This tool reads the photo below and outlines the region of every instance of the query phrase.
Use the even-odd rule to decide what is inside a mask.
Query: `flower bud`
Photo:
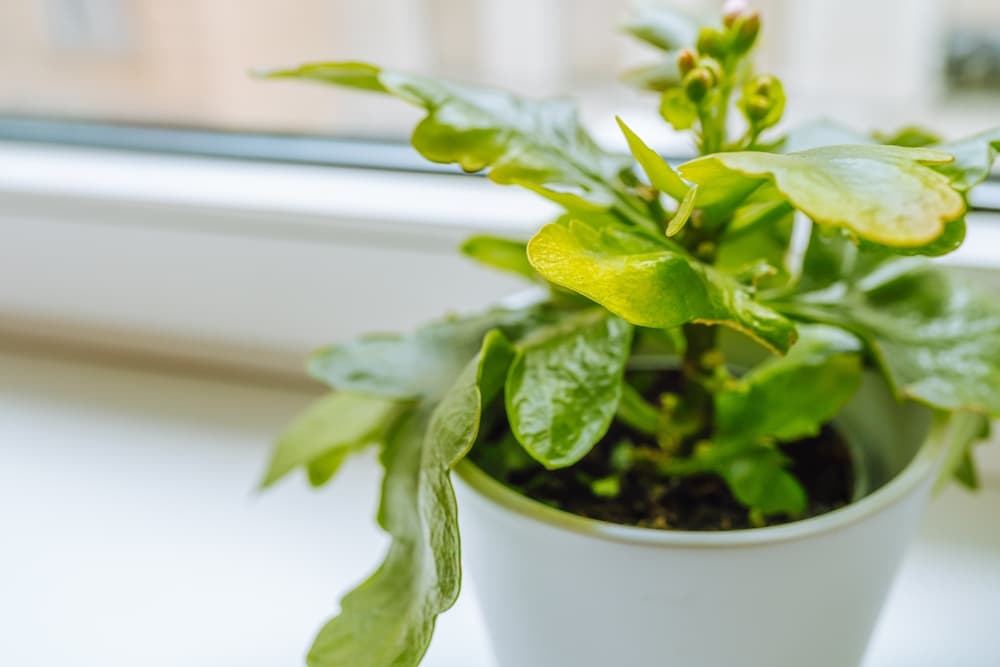
[[[697,64],[697,55],[691,48],[684,48],[679,52],[677,60],[678,67],[681,74],[683,76],[687,75]]]
[[[732,30],[734,31],[731,44],[732,49],[735,54],[741,55],[749,51],[753,46],[759,33],[761,26],[761,21],[759,13],[754,12],[741,19],[737,19],[734,23]]]
[[[754,77],[744,85],[742,98],[739,103],[740,107],[750,124],[760,129],[765,129],[772,126],[778,122],[783,114],[785,103],[785,97],[782,84],[778,79],[770,75],[759,75]]]
[[[713,86],[715,82],[713,74],[702,66],[692,70],[684,77],[683,86],[686,95],[692,102],[699,103]]]
[[[754,125],[765,119],[771,110],[772,105],[771,101],[768,97],[761,95],[752,95],[744,101],[744,110],[747,117]]]
[[[745,0],[727,0],[722,8],[723,22],[724,26],[731,29],[735,23],[743,16],[749,12],[749,3]]]
[[[700,30],[697,42],[697,49],[700,54],[709,56],[719,59],[723,58],[725,54],[725,40],[723,35],[719,31],[707,26]]]

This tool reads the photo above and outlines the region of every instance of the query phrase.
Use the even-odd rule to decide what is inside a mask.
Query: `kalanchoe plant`
[[[307,79],[396,96],[426,111],[411,140],[426,159],[486,173],[496,183],[522,186],[560,205],[565,213],[525,243],[487,236],[472,237],[461,249],[468,256],[547,288],[547,296],[521,308],[498,308],[432,323],[410,335],[375,335],[318,351],[309,362],[310,374],[336,389],[301,416],[278,443],[265,485],[302,466],[315,486],[328,482],[348,455],[378,444],[385,473],[377,521],[393,538],[385,561],[373,575],[343,599],[341,613],[322,629],[308,658],[315,667],[413,666],[421,662],[437,616],[455,603],[460,581],[459,534],[450,471],[466,455],[496,478],[548,503],[597,517],[635,490],[683,488],[688,479],[715,486],[738,511],[715,528],[763,526],[825,511],[793,464],[799,453],[837,436],[829,424],[857,389],[865,367],[878,369],[901,400],[917,401],[964,421],[945,471],[972,487],[977,481],[969,449],[1000,410],[1000,310],[922,258],[950,252],[963,242],[968,191],[987,176],[1000,143],[1000,130],[946,144],[919,130],[871,138],[825,125],[774,135],[786,101],[779,79],[754,72],[748,59],[761,28],[758,14],[736,8],[726,13],[721,25],[701,27],[662,9],[643,9],[625,28],[661,51],[661,61],[628,73],[629,80],[659,93],[661,115],[675,130],[689,130],[701,156],[674,169],[619,119],[631,157],[607,152],[589,137],[568,100],[535,101],[355,62],[318,63],[269,73],[269,77]],[[729,364],[719,335],[723,330],[760,348],[762,361],[751,368]],[[620,519],[665,528],[687,525],[661,515]],[[656,494],[641,499],[655,507]]]

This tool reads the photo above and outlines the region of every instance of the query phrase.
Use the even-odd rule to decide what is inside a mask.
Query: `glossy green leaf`
[[[403,410],[405,404],[384,398],[341,392],[329,394],[317,400],[292,423],[278,441],[261,485],[265,487],[270,486],[297,467],[318,465],[317,472],[309,475],[315,485],[329,480],[347,457],[369,445],[381,442],[385,433]]]
[[[624,369],[631,348],[632,326],[603,310],[591,309],[571,316],[556,324],[537,330],[518,343],[516,356],[506,381],[505,402],[511,428],[518,440],[533,457],[548,468],[560,468],[574,464],[587,454],[606,432],[615,414],[621,394]]]
[[[936,166],[935,169],[949,178],[958,190],[967,191],[987,178],[1000,151],[1000,127],[958,141],[941,144],[933,148],[955,156],[954,162]]]
[[[458,164],[463,170],[472,172],[488,169],[490,178],[498,183],[526,185],[552,198],[572,196],[593,206],[608,208],[626,193],[618,175],[629,165],[622,157],[609,154],[600,149],[579,123],[574,103],[561,99],[537,101],[522,99],[501,91],[457,84],[360,63],[333,63],[307,64],[297,68],[269,73],[271,77],[313,80],[391,94],[425,110],[428,114],[416,127],[412,136],[412,144],[424,157],[433,162]]]
[[[536,320],[537,312],[496,309],[468,317],[455,317],[427,325],[410,335],[386,334],[364,336],[350,342],[321,349],[311,356],[308,366],[310,374],[334,388],[341,390],[400,399],[441,395],[468,359],[475,355],[486,332],[496,326],[515,339]]]
[[[951,155],[928,149],[854,145],[819,148],[786,155],[757,152],[722,153],[699,158],[680,167],[682,177],[700,186],[698,206],[710,206],[733,201],[734,197],[766,180],[771,181],[787,200],[819,224],[848,228],[862,238],[888,246],[913,247],[931,243],[944,232],[945,224],[962,216],[965,211],[965,200],[951,186],[947,178],[930,167],[951,161]]]
[[[665,51],[673,51],[686,47],[694,46],[698,35],[699,23],[691,17],[671,9],[661,4],[647,1],[640,4],[624,24],[622,28],[635,37]]]
[[[657,153],[647,146],[620,118],[616,118],[618,124],[626,139],[631,152],[642,168],[653,187],[679,201],[685,199],[691,187],[682,180],[675,170]]]
[[[584,295],[631,323],[646,327],[668,329],[689,322],[724,325],[745,333],[772,349],[784,352],[795,340],[795,328],[791,322],[773,310],[756,302],[748,291],[733,279],[694,259],[678,248],[667,246],[636,236],[612,238],[578,220],[566,225],[552,224],[545,226],[528,244],[529,260],[538,272],[549,281]]]
[[[790,441],[818,434],[821,426],[835,416],[856,391],[860,383],[862,345],[856,337],[838,328],[818,325],[800,325],[798,340],[785,356],[766,360],[740,379],[735,387],[715,393],[715,429],[713,440],[723,446],[772,439]]]
[[[381,458],[385,471],[378,522],[393,538],[384,562],[372,576],[341,600],[341,613],[322,628],[308,656],[309,667],[417,667],[429,644],[437,616],[453,605],[459,593],[461,574],[460,547],[455,499],[450,480],[450,469],[468,452],[477,436],[483,404],[498,392],[514,351],[502,335],[494,331],[485,337],[480,354],[466,366],[438,406],[433,410],[425,403],[406,418],[391,436]]]
[[[466,240],[460,248],[462,253],[487,266],[519,275],[533,281],[539,277],[532,267],[526,256],[526,243],[504,238],[486,235],[477,235]]]
[[[864,339],[875,354],[899,395],[945,410],[968,411],[1000,416],[1000,309],[1000,303],[981,295],[919,258],[899,258],[878,263],[871,272],[859,275],[850,285],[841,282],[773,305],[783,311],[850,329]]]

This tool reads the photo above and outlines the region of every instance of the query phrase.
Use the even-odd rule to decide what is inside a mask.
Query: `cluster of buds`
[[[686,48],[679,51],[677,63],[682,80],[682,87],[687,97],[696,104],[705,99],[711,89],[718,85],[723,74],[721,63],[730,63],[735,59],[744,55],[753,47],[760,30],[761,23],[759,14],[748,10],[743,3],[729,3],[723,17],[723,28],[703,27],[699,33],[695,49]]]

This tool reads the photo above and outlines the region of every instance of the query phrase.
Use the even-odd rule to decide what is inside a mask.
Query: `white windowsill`
[[[140,355],[164,356],[295,375],[306,352],[320,345],[371,330],[409,328],[446,310],[474,310],[519,288],[517,280],[478,268],[453,251],[463,238],[478,232],[525,238],[556,213],[555,207],[524,191],[497,186],[486,179],[147,154],[6,142],[0,150],[0,335],[97,347]],[[942,262],[969,270],[1000,268],[1000,224],[986,222],[988,214],[971,214],[968,241]],[[979,196],[997,197],[994,190]]]

